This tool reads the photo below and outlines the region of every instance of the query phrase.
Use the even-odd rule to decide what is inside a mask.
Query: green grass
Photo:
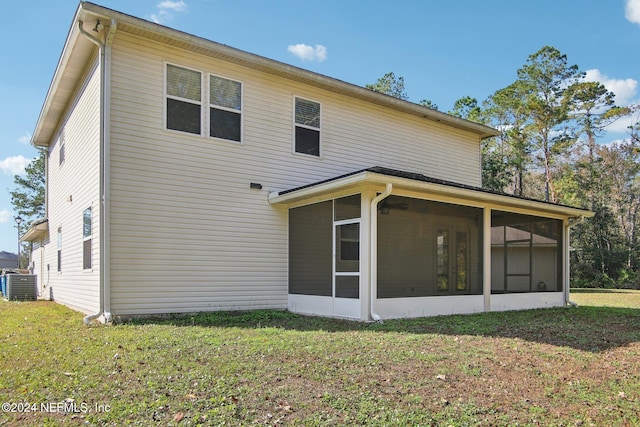
[[[0,301],[0,403],[35,404],[38,412],[0,412],[0,425],[15,426],[50,425],[293,425],[316,426],[350,425],[519,426],[552,425],[640,426],[640,291],[572,292],[572,297],[581,307],[388,321],[378,325],[302,316],[276,310],[239,313],[213,313],[169,319],[140,321],[110,326],[83,326],[82,315],[51,302],[17,303]],[[55,412],[50,409],[72,409],[75,403],[76,413]]]
[[[636,290],[616,289],[571,289],[571,300],[580,305],[614,307],[623,307],[640,309],[640,291]]]

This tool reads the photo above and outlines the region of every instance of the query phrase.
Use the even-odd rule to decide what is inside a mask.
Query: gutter
[[[566,266],[567,270],[566,275],[566,284],[564,292],[565,305],[572,307],[578,307],[578,304],[570,300],[570,294],[569,290],[570,284],[570,275],[569,271],[570,267],[569,248],[569,238],[570,228],[583,223],[585,219],[585,215],[578,217],[570,218],[566,226],[566,243],[567,247],[566,252]]]
[[[112,317],[110,310],[110,276],[108,267],[110,263],[110,248],[108,240],[109,232],[107,218],[110,206],[110,153],[109,149],[110,133],[110,84],[111,46],[117,27],[117,21],[112,19],[104,42],[89,33],[85,30],[83,21],[78,19],[79,32],[97,45],[100,51],[100,158],[100,207],[99,230],[100,248],[99,261],[100,267],[99,312],[85,316],[83,320],[86,325],[90,325],[92,321],[103,315],[105,323],[112,322]],[[99,19],[96,28],[100,30],[101,25]]]
[[[393,185],[387,182],[385,191],[372,199],[370,209],[370,282],[371,286],[370,291],[370,315],[373,320],[377,322],[382,322],[381,316],[376,312],[375,303],[377,299],[377,208],[380,201],[381,201],[390,195],[393,189]]]

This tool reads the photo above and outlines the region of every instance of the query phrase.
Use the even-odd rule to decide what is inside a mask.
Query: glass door
[[[334,296],[338,298],[359,298],[360,260],[360,220],[354,221],[341,221],[335,224],[335,275]]]
[[[469,234],[466,230],[454,227],[437,227],[435,235],[435,276],[436,288],[439,294],[448,294],[467,293],[469,289]]]

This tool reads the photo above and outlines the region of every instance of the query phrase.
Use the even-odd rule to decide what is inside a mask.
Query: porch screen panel
[[[377,298],[396,298],[475,294],[482,294],[482,244],[481,209],[444,203],[397,196],[390,196],[384,200],[384,209],[378,209],[378,255]]]
[[[333,201],[328,201],[311,205],[295,208],[289,210],[289,293],[322,296],[332,296],[332,280],[333,212]]]
[[[547,291],[558,292],[562,290],[562,221],[554,219],[497,211],[492,211],[491,257],[492,271],[492,293],[543,292]]]

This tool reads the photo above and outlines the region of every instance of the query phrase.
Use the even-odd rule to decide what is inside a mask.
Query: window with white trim
[[[295,97],[295,152],[305,154],[316,156],[320,157],[320,118],[320,111],[321,113],[320,103],[306,99]]]
[[[61,140],[61,142],[59,152],[59,166],[60,166],[64,163],[65,159],[65,144],[64,140]]]
[[[167,64],[166,71],[166,125],[167,129],[181,131],[200,135],[202,132],[202,116],[201,112],[202,106],[202,73],[198,71]]]
[[[209,101],[210,105],[209,118],[209,136],[239,142],[241,141],[242,111],[242,86],[240,82],[213,75],[210,75],[209,82]]]
[[[242,82],[210,74],[207,79],[202,80],[203,72],[170,64],[166,64],[166,128],[168,129],[237,142],[242,142]],[[208,120],[203,120],[206,116],[204,112],[207,107]]]
[[[57,231],[57,271],[61,273],[61,263],[62,243],[62,230],[60,226]]]
[[[85,209],[83,213],[83,269],[87,270],[92,268],[92,210],[90,206],[89,208]]]

